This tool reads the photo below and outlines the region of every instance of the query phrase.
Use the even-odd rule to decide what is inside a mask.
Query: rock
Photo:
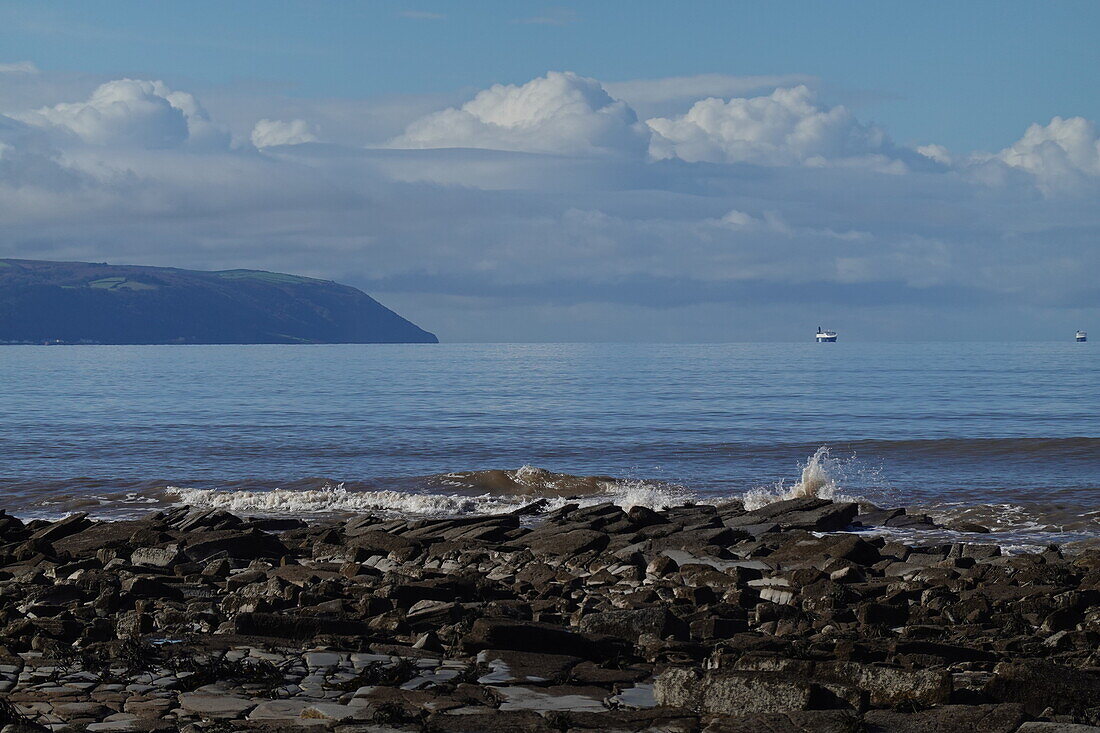
[[[479,712],[474,710],[460,714],[438,713],[430,716],[427,721],[427,730],[440,733],[557,733],[561,728],[552,727],[540,714],[528,710]]]
[[[863,733],[863,728],[858,717],[846,711],[834,710],[792,711],[784,713],[765,713],[729,716],[716,719],[703,729],[703,733],[810,733]]]
[[[814,673],[815,679],[832,680],[855,687],[868,693],[870,704],[877,707],[891,707],[906,704],[915,704],[927,706],[947,703],[950,699],[953,687],[950,673],[942,669],[907,669],[878,665],[861,664],[853,662],[833,662],[816,665]]]
[[[864,722],[867,733],[955,733],[959,731],[970,731],[974,733],[1014,733],[1019,730],[1025,716],[1022,706],[1011,704],[997,705],[948,705],[927,710],[912,712],[901,712],[890,710],[875,710],[865,713]]]
[[[248,720],[290,720],[298,717],[305,708],[309,707],[312,701],[301,699],[293,699],[289,700],[273,700],[261,702],[246,716]]]
[[[148,547],[135,549],[131,556],[131,562],[135,565],[139,565],[164,568],[172,565],[182,557],[178,545],[169,545],[164,547]]]
[[[267,613],[246,612],[237,614],[233,620],[234,632],[238,634],[293,639],[309,639],[322,634],[330,634],[344,636],[369,636],[372,630],[367,623],[348,619],[341,619],[301,616],[280,615]]]
[[[462,645],[469,652],[476,652],[485,649],[499,649],[552,654],[562,654],[597,660],[608,651],[608,645],[584,635],[553,624],[492,618],[479,618],[473,624],[469,633],[463,637]]]
[[[230,719],[242,717],[258,704],[254,701],[244,698],[223,694],[211,694],[185,693],[179,695],[179,705],[183,710],[205,719]]]
[[[602,550],[608,545],[610,538],[606,533],[596,531],[580,529],[561,533],[549,533],[533,538],[528,538],[527,543],[531,550],[538,556],[550,556],[560,558],[568,558],[582,553]]]
[[[287,549],[275,536],[256,530],[243,531],[235,530],[222,530],[199,533],[194,541],[188,543],[185,549],[188,557],[193,561],[200,562],[219,556],[223,556],[236,559],[249,560],[261,558],[278,558],[287,553]]]
[[[582,616],[578,627],[581,632],[592,634],[603,634],[635,642],[644,634],[650,634],[662,638],[673,636],[680,638],[686,638],[687,627],[684,623],[664,608],[648,608],[644,609],[620,610],[592,613]]]
[[[687,708],[702,713],[724,715],[797,711],[827,704],[828,696],[817,686],[804,680],[790,679],[779,673],[756,672],[716,671],[703,672],[682,668],[670,668],[657,677],[654,687],[654,697],[659,705]]]
[[[33,541],[37,540],[52,543],[82,531],[93,525],[86,512],[73,514],[52,523],[34,532],[29,539]]]
[[[984,694],[995,700],[1021,703],[1029,714],[1037,716],[1048,708],[1062,714],[1072,714],[1100,705],[1100,675],[1041,660],[1021,660],[999,663],[994,669],[994,674],[985,687]]]
[[[502,699],[499,709],[503,711],[531,710],[542,713],[554,711],[603,711],[607,709],[602,700],[608,694],[600,687],[578,687],[562,686],[539,688],[521,686],[497,687],[497,692]]]
[[[1032,721],[1024,723],[1017,729],[1017,733],[1100,733],[1100,726],[1059,722]]]
[[[490,671],[478,679],[478,684],[496,685],[522,683],[547,683],[566,680],[571,669],[582,661],[579,657],[554,654],[543,654],[510,650],[486,649],[477,654],[478,665],[483,665]]]

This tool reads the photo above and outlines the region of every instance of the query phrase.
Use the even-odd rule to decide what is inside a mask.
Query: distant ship
[[[836,342],[838,338],[837,332],[829,330],[823,330],[819,326],[816,335],[816,341],[820,343],[827,342]]]
[[[1083,330],[1077,330],[1075,336],[1076,342],[1087,342],[1087,332]]]

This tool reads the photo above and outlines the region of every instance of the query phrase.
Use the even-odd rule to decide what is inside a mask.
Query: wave
[[[269,515],[338,514],[373,512],[405,516],[456,516],[506,513],[521,508],[536,499],[544,499],[550,511],[571,502],[583,506],[611,502],[625,509],[638,505],[660,510],[695,500],[695,496],[682,487],[646,482],[570,476],[527,467],[513,471],[486,471],[447,475],[464,487],[491,485],[497,493],[466,494],[417,492],[388,490],[349,490],[342,483],[314,489],[233,490],[169,487],[165,490],[180,503],[192,506],[217,508],[236,513]],[[552,477],[554,484],[549,493],[541,493],[531,484],[519,484],[519,492],[499,493],[518,480],[516,474],[540,485],[544,477]],[[583,494],[565,494],[566,486],[575,486],[587,491]]]
[[[778,501],[800,498],[815,497],[825,499],[858,500],[862,497],[851,497],[841,494],[837,476],[845,464],[851,464],[855,459],[839,459],[831,457],[829,447],[820,445],[806,462],[800,466],[801,472],[800,479],[789,487],[782,480],[770,486],[753,488],[744,494],[743,499],[746,509],[754,510]]]

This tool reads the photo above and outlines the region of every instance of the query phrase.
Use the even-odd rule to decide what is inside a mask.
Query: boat
[[[1076,342],[1087,342],[1087,332],[1083,330],[1077,330],[1075,336]]]
[[[837,332],[829,330],[823,330],[819,325],[816,335],[816,340],[818,343],[829,342],[836,342],[838,338]]]

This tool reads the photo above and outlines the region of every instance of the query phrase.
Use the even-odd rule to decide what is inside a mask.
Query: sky
[[[1093,2],[598,2],[379,2],[0,2],[0,256],[224,269],[243,267],[294,272],[353,284],[448,341],[802,341],[821,324],[853,340],[1066,340],[1076,328],[1100,327],[1100,43],[1100,4]]]

